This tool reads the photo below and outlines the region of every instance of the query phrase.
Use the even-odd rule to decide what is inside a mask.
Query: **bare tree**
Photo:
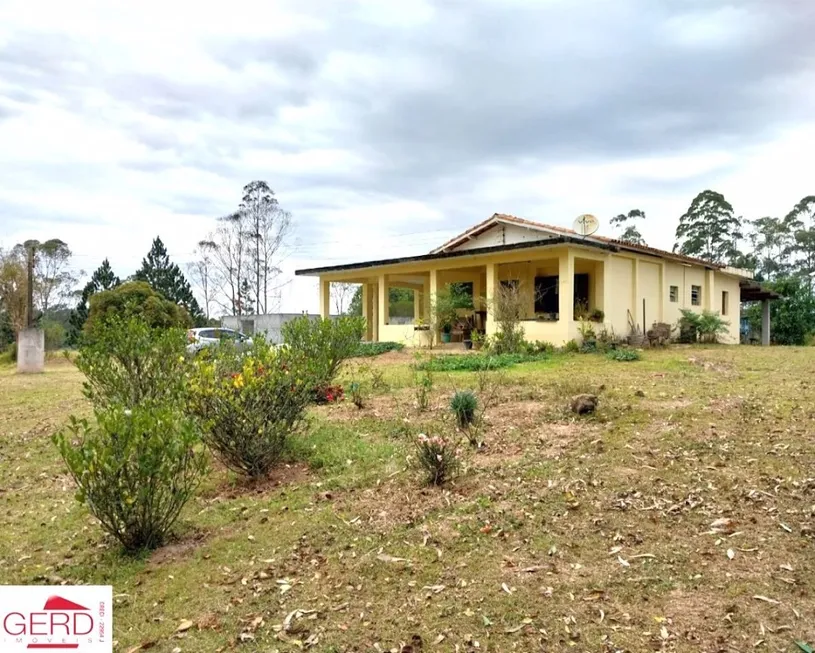
[[[330,291],[331,297],[333,301],[335,309],[337,315],[343,315],[348,308],[359,284],[344,282],[335,282],[331,284]]]
[[[241,315],[245,310],[242,291],[245,274],[246,233],[243,215],[239,212],[218,219],[218,225],[215,232],[209,235],[205,242],[211,242],[214,246],[210,249],[212,265],[215,273],[219,275],[222,282],[221,287],[213,300],[217,303],[228,313],[232,315]]]
[[[281,271],[275,260],[290,229],[291,223],[291,215],[282,209],[267,183],[262,181],[253,181],[245,186],[242,202],[239,209],[247,229],[248,253],[254,278],[250,282],[255,299],[255,311],[259,314],[267,312],[269,307],[270,280],[272,285],[271,291],[275,291],[274,280]]]
[[[194,286],[200,291],[203,301],[205,317],[209,321],[211,307],[222,288],[222,280],[219,268],[215,263],[215,257],[218,246],[213,240],[201,240],[195,249],[196,259],[187,265],[190,278]]]

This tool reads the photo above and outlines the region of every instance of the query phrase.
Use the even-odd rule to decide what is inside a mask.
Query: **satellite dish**
[[[580,235],[585,237],[597,232],[600,226],[599,220],[594,216],[590,214],[583,214],[576,218],[573,224],[573,230]]]

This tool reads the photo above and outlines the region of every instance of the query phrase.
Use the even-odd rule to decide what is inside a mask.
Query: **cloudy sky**
[[[590,212],[604,220],[635,207],[649,215],[643,231],[650,245],[671,248],[677,220],[696,193],[708,187],[722,192],[745,218],[784,214],[804,195],[815,193],[815,5],[811,0],[593,0],[411,0],[395,3],[372,0],[236,0],[226,3],[174,0],[121,3],[105,0],[0,0],[0,247],[31,238],[63,238],[76,253],[76,266],[90,272],[107,256],[121,277],[133,272],[158,233],[178,264],[190,261],[195,243],[213,229],[217,217],[236,209],[245,182],[265,179],[294,218],[295,230],[283,269],[423,252],[497,211],[566,226],[580,213]],[[297,279],[283,293],[284,310],[317,309],[317,294],[310,279]]]

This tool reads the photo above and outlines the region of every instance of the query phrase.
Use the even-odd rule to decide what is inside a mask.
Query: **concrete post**
[[[325,319],[330,317],[330,282],[321,277],[319,282],[320,284],[320,316]]]
[[[370,293],[371,297],[371,321],[372,341],[377,342],[379,341],[379,325],[380,321],[379,314],[379,299],[378,284],[371,284],[371,289]]]
[[[703,304],[707,310],[714,312],[719,312],[714,294],[715,295],[715,270],[706,270],[706,296],[704,299]]]
[[[486,335],[493,335],[497,330],[497,324],[495,318],[495,302],[497,293],[498,277],[498,265],[493,263],[486,263],[486,281],[485,296],[487,316],[486,321]]]
[[[429,273],[428,286],[427,309],[428,323],[431,324],[432,331],[431,338],[431,345],[438,341],[438,330],[435,324],[436,319],[434,307],[438,290],[438,271],[435,269],[431,269]]]
[[[383,274],[379,274],[378,291],[378,301],[379,327],[380,338],[383,331],[383,327],[389,323],[389,297],[387,279],[387,275]]]
[[[632,266],[632,278],[633,280],[632,287],[633,296],[631,313],[635,324],[641,327],[642,311],[642,302],[639,289],[639,257],[633,259]]]
[[[761,335],[762,339],[762,346],[770,346],[770,300],[765,298],[762,302],[762,331]]]
[[[604,321],[607,323],[612,323],[612,316],[611,312],[613,299],[612,288],[612,258],[610,254],[605,257],[603,264],[603,275],[602,300],[603,302],[602,309],[605,315]]]
[[[574,259],[572,251],[568,250],[559,256],[559,321],[566,324],[567,328],[563,332],[572,331],[569,327],[574,319]]]
[[[363,283],[361,287],[362,299],[362,316],[365,321],[365,339],[370,341],[372,338],[372,332],[371,307],[370,287],[368,283]]]
[[[36,328],[29,328],[21,330],[18,334],[17,349],[17,373],[40,373],[44,372],[45,353],[44,336],[44,330]]]

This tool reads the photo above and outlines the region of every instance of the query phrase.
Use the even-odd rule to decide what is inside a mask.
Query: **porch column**
[[[770,300],[765,298],[762,302],[762,328],[761,337],[763,346],[770,346]]]
[[[415,324],[420,321],[422,313],[422,305],[421,290],[415,286],[413,289],[414,321]]]
[[[495,303],[497,294],[498,276],[498,265],[494,263],[486,263],[486,280],[485,297],[487,314],[486,323],[486,335],[493,335],[497,330],[497,325],[495,319]]]
[[[372,338],[371,299],[370,286],[368,283],[363,283],[361,287],[362,315],[365,321],[365,339],[370,341]]]
[[[633,294],[632,311],[631,311],[634,324],[638,326],[641,326],[640,322],[642,317],[642,302],[639,289],[639,257],[634,257],[632,264]]]
[[[387,279],[387,275],[381,273],[379,276],[378,290],[379,324],[379,331],[380,337],[382,337],[383,327],[387,325],[389,321],[389,301]]]
[[[427,283],[428,292],[426,300],[428,322],[431,326],[432,330],[431,337],[433,343],[438,342],[438,329],[435,323],[436,318],[434,306],[438,289],[438,274],[436,269],[430,269],[429,276]]]
[[[559,322],[565,322],[569,328],[574,318],[574,258],[570,249],[559,256]],[[572,330],[568,328],[569,333]]]
[[[611,316],[613,299],[612,288],[612,258],[609,253],[605,258],[603,264],[603,272],[602,277],[603,281],[602,292],[602,298],[603,304],[602,309],[604,313],[604,320],[607,324],[612,322]]]
[[[321,277],[319,281],[320,287],[320,316],[325,319],[330,317],[330,281],[327,280]]]
[[[377,342],[379,341],[379,324],[380,320],[379,315],[379,299],[378,284],[376,283],[370,285],[370,291],[369,291],[371,306],[371,325],[372,341]]]

